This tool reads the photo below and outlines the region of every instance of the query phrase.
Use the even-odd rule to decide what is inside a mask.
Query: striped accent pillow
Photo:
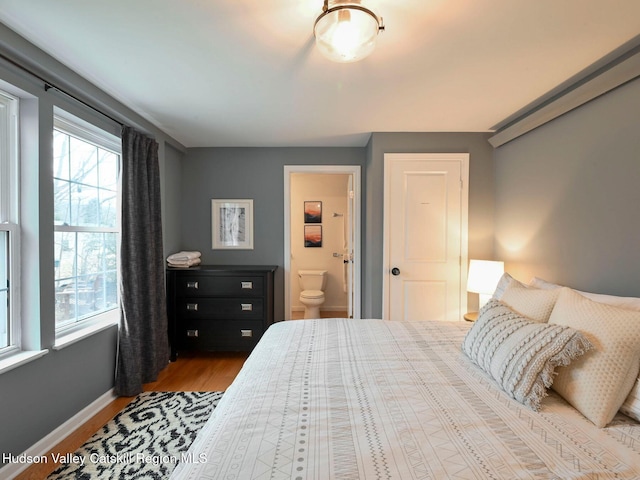
[[[478,319],[466,335],[462,345],[463,352],[495,381],[506,393],[519,402],[536,411],[540,409],[540,403],[547,394],[547,389],[552,385],[555,367],[568,365],[571,361],[591,348],[591,344],[578,330],[564,326],[535,322],[515,312],[502,302],[492,299],[480,310]]]

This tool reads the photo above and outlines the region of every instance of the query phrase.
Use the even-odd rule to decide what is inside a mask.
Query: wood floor
[[[159,374],[158,381],[144,385],[144,391],[223,391],[227,389],[239,371],[247,357],[247,353],[241,352],[217,352],[215,353],[184,353],[179,356],[177,361],[170,364]],[[51,454],[57,453],[64,454],[73,452],[136,397],[119,397],[112,402],[83,425],[63,440],[49,453],[48,458],[52,458]],[[58,467],[54,463],[35,464],[17,476],[15,480],[41,480]]]

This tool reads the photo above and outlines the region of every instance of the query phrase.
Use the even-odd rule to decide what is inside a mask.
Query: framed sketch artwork
[[[253,249],[253,199],[212,199],[212,249]]]

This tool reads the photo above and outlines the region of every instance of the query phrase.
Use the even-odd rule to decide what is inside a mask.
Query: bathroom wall
[[[349,175],[335,174],[317,174],[293,173],[291,179],[291,243],[291,303],[292,311],[301,311],[305,309],[299,301],[300,289],[297,274],[297,270],[313,269],[328,270],[325,291],[325,301],[320,311],[347,311],[347,294],[344,288],[344,264],[341,257],[333,257],[334,252],[343,255],[345,243],[344,228],[347,215],[347,187]],[[304,201],[322,201],[322,218],[320,224],[309,224],[307,225],[322,225],[322,247],[305,247],[304,236]],[[334,213],[341,215],[334,217]]]

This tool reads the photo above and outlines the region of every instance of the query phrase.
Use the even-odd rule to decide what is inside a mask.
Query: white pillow
[[[611,421],[629,394],[638,376],[640,368],[640,312],[620,308],[592,301],[569,288],[563,286],[548,324],[569,326],[581,331],[594,348],[567,367],[559,368],[552,388],[598,427],[604,427]]]
[[[573,289],[574,291],[587,298],[598,303],[602,303],[636,311],[640,311],[640,298],[634,297],[625,297],[609,295],[580,291]],[[542,289],[548,289],[561,288],[562,285],[555,284],[539,278],[537,277],[533,277],[529,284],[532,287]]]
[[[574,291],[587,298],[596,302],[636,311],[640,311],[640,298],[634,297],[624,297],[601,294],[580,291],[575,289]],[[640,421],[640,375],[636,380],[634,385],[629,395],[620,408],[621,412],[634,419]],[[561,286],[547,281],[535,276],[530,282],[531,286],[536,288],[547,289],[561,288]]]
[[[532,321],[520,315],[498,300],[492,299],[480,310],[478,318],[466,335],[462,345],[463,352],[475,363],[494,379],[504,391],[517,401],[535,410],[539,409],[541,400],[547,395],[547,389],[553,382],[554,369],[560,365],[566,365],[592,347],[581,333],[571,328]]]
[[[515,281],[509,284],[502,295],[501,301],[509,306],[515,311],[531,320],[538,322],[546,323],[550,316],[559,293],[559,289],[551,289],[547,290],[527,287],[519,282]]]
[[[634,384],[629,394],[620,408],[620,412],[640,422],[640,377]]]
[[[526,287],[526,285],[513,278],[509,273],[505,272],[500,279],[493,294],[492,298],[499,300],[502,298],[507,287],[513,283]]]

